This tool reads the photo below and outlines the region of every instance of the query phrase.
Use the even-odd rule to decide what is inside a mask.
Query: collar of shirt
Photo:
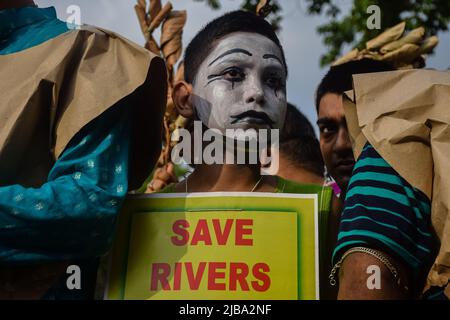
[[[0,10],[0,39],[4,39],[8,37],[8,35],[17,30],[26,26],[40,22],[44,20],[57,19],[56,15],[56,11],[54,7],[44,8],[40,8],[31,6],[29,7],[16,8],[10,9]]]

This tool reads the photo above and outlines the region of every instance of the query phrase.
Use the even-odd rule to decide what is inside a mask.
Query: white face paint
[[[266,37],[259,34],[243,32],[237,32],[228,35],[218,41],[217,45],[202,63],[197,73],[193,87],[193,103],[197,114],[201,121],[209,128],[218,129],[225,135],[225,129],[273,128],[278,130],[283,126],[286,109],[286,72],[283,64],[281,51],[275,43]]]

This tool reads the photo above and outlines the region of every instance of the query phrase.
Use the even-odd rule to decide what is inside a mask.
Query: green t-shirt
[[[302,184],[292,181],[277,177],[277,183],[275,188],[274,193],[285,193],[308,194],[318,194],[319,218],[319,223],[321,223],[320,219],[329,214],[331,209],[332,197],[333,192],[331,187],[313,184]],[[160,193],[175,193],[175,184],[171,184],[167,186],[167,187],[160,191]]]

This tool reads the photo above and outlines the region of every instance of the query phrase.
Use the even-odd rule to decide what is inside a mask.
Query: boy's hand
[[[177,183],[178,180],[175,174],[175,170],[173,164],[169,162],[169,163],[160,168],[158,168],[155,170],[153,178],[147,186],[146,193],[151,193],[160,191],[168,185],[172,183]]]

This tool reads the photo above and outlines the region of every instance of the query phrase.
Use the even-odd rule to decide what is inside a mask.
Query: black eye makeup
[[[275,96],[278,97],[278,93],[280,89],[281,90],[285,88],[285,82],[283,76],[278,72],[269,72],[265,77],[265,83],[266,83],[268,87],[272,88],[274,91]]]
[[[214,81],[219,80],[225,80],[230,81],[232,85],[232,89],[234,89],[234,85],[236,82],[240,82],[244,80],[245,78],[245,74],[242,69],[238,67],[233,66],[225,69],[219,73],[217,74],[212,74],[207,77],[208,81],[206,85],[204,86],[207,86]]]
[[[285,85],[282,76],[281,76],[277,74],[271,74],[267,76],[266,81],[267,85],[272,88],[279,89],[284,87]]]

